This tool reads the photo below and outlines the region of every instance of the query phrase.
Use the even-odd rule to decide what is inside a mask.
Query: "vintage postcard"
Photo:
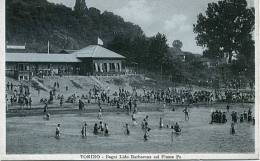
[[[197,159],[259,159],[259,99],[259,65],[259,40],[259,1],[249,0],[6,0],[1,2],[1,93],[0,148],[2,160],[172,160]]]

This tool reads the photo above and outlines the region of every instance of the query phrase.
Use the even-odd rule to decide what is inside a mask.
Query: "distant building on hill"
[[[215,61],[211,59],[205,57],[201,57],[200,60],[203,64],[204,65],[208,67],[209,68],[210,68],[214,67],[218,65],[217,61]]]
[[[26,45],[6,45],[6,52],[19,52],[23,53],[26,52]]]
[[[98,45],[91,45],[77,51],[69,52],[65,50],[57,54],[37,53],[6,52],[6,75],[13,77],[19,80],[29,80],[33,76],[38,76],[65,75],[94,75],[115,74],[119,74],[124,72],[124,68],[123,63],[125,57],[103,47]]]

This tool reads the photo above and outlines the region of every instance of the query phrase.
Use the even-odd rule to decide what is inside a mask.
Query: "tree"
[[[168,50],[167,40],[165,35],[163,34],[158,33],[150,39],[149,56],[147,59],[148,61],[149,66],[150,64],[151,69],[158,70],[159,70],[161,65],[164,63],[163,59]]]
[[[247,79],[254,80],[255,72],[255,58],[254,43],[252,39],[251,41],[244,43],[244,45],[241,50],[242,51],[241,54],[238,55],[238,57],[237,61],[233,62],[231,65],[231,69],[233,73],[240,73],[240,75],[244,75]]]
[[[242,54],[245,43],[252,41],[252,32],[254,29],[254,8],[247,8],[247,4],[246,0],[222,0],[215,3],[209,3],[205,15],[200,13],[197,18],[197,23],[193,25],[194,29],[194,33],[197,34],[196,39],[197,45],[201,46],[205,48],[204,55],[211,58],[219,58],[223,57],[224,53],[227,53],[229,58],[229,62],[231,62],[232,55],[235,53],[236,55]]]
[[[85,0],[76,0],[75,2],[74,11],[78,16],[82,16],[85,12],[87,10],[87,6],[86,5]]]
[[[174,40],[172,44],[173,48],[174,48],[179,51],[181,51],[181,49],[183,45],[183,43],[179,40]]]
[[[145,35],[140,33],[139,35],[121,34],[116,34],[111,42],[108,43],[108,49],[112,50],[121,54],[127,57],[127,61],[130,63],[133,62],[138,63],[139,66],[143,68],[147,69],[151,71],[158,71],[160,70],[162,65],[164,66],[169,63],[168,58],[166,55],[168,50],[168,45],[166,44],[167,40],[165,36],[165,35],[159,33],[151,38],[147,38]]]

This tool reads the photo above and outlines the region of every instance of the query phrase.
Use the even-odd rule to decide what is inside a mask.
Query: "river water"
[[[180,108],[175,111],[164,110],[153,112],[139,112],[137,115],[138,126],[133,125],[130,116],[125,113],[104,113],[104,122],[108,124],[110,136],[95,136],[92,132],[94,123],[99,123],[96,113],[71,114],[53,115],[49,121],[45,121],[42,116],[11,117],[6,119],[7,125],[7,132],[6,136],[7,146],[7,154],[46,154],[69,153],[169,153],[250,153],[254,153],[255,146],[254,131],[255,126],[247,122],[235,124],[236,134],[230,135],[230,128],[231,120],[230,111],[228,114],[228,122],[225,124],[209,124],[210,120],[210,113],[216,107],[212,106],[211,108],[202,106],[190,108],[190,121],[184,121],[184,114]],[[164,128],[159,130],[159,117],[163,118],[164,125],[172,125],[177,121],[180,125],[182,129],[181,135],[175,136],[171,140],[171,129]],[[151,128],[149,141],[143,141],[144,132],[140,128],[141,121],[147,114],[149,117],[149,124]],[[229,111],[235,110],[239,113],[249,109],[246,107],[252,107],[255,105],[233,105]],[[80,133],[82,125],[85,120],[88,125],[88,134],[87,138],[82,138]],[[62,134],[60,139],[55,139],[55,128],[59,122],[61,125],[61,130]],[[126,122],[130,125],[130,136],[124,135],[124,126]]]

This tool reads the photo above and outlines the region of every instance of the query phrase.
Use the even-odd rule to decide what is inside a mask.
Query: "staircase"
[[[38,80],[37,78],[33,77],[31,80],[31,81],[36,83],[38,86],[46,91],[50,91],[51,89],[48,88],[43,84],[39,81]],[[36,88],[36,90],[37,90],[37,89]]]
[[[98,87],[99,85],[102,89],[107,90],[109,86],[108,83],[104,82],[102,82],[99,80],[98,80],[96,76],[90,76],[90,77],[94,82],[98,84]]]

